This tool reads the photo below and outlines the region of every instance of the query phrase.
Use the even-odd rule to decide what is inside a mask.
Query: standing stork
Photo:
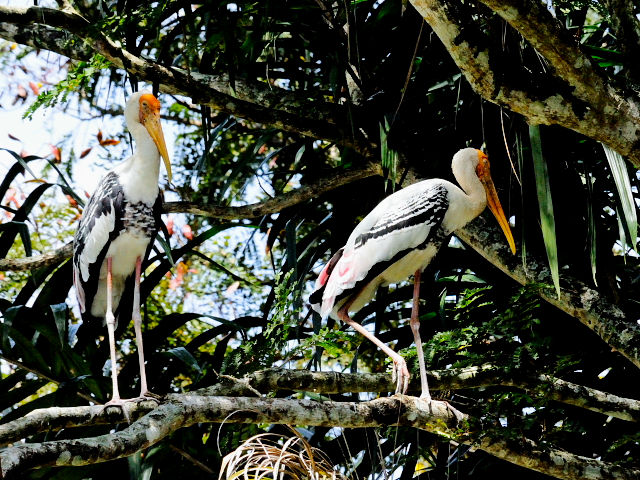
[[[147,387],[141,328],[140,303],[140,279],[142,262],[147,256],[156,234],[160,203],[158,180],[161,156],[164,161],[169,181],[171,183],[171,168],[160,120],[160,102],[150,92],[138,92],[131,95],[124,110],[126,124],[136,144],[136,150],[128,159],[118,165],[103,177],[84,210],[74,240],[73,265],[73,279],[80,308],[84,321],[97,317],[104,318],[107,326],[110,350],[112,384],[113,388],[112,398],[106,405],[122,405],[126,401],[120,398],[117,379],[117,368],[114,331],[116,323],[115,313],[125,288],[126,280],[134,273],[133,317],[139,361],[141,390],[139,398],[153,398]]]
[[[515,243],[491,178],[488,157],[480,150],[465,148],[456,153],[452,161],[453,173],[461,188],[443,179],[428,179],[405,188],[384,199],[363,219],[350,235],[345,246],[335,254],[321,272],[309,300],[313,308],[325,319],[330,316],[343,321],[372,341],[393,359],[393,378],[396,382],[396,393],[407,393],[409,373],[404,359],[362,326],[351,319],[348,312],[357,312],[373,298],[379,286],[399,282],[414,274],[413,306],[410,323],[418,354],[422,392],[421,397],[431,401],[427,382],[424,355],[420,336],[418,315],[420,276],[448,236],[478,216],[488,205],[501,227],[514,254]]]

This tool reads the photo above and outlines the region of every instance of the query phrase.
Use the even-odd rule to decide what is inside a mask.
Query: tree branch
[[[23,271],[35,269],[60,263],[67,258],[71,257],[73,250],[73,243],[71,241],[62,247],[51,252],[35,256],[13,259],[0,259],[0,271],[6,271],[10,270],[15,271]]]
[[[456,411],[444,402],[436,401],[429,403],[415,397],[399,396],[378,399],[367,402],[325,402],[272,398],[236,398],[182,394],[170,396],[170,401],[159,406],[122,431],[87,439],[78,439],[14,445],[0,452],[1,473],[5,479],[15,478],[28,469],[51,465],[62,466],[76,466],[107,461],[127,456],[156,443],[177,430],[198,423],[268,423],[353,428],[391,426],[408,426],[451,438],[461,434],[466,416]],[[475,447],[504,460],[563,479],[589,478],[594,479],[606,478],[629,479],[638,477],[640,471],[579,456],[552,448],[540,449],[531,441],[524,446],[485,438]],[[94,412],[98,407],[68,407],[77,416],[106,415],[106,412]]]
[[[550,400],[582,408],[608,416],[634,422],[640,421],[640,400],[621,397],[544,374],[534,375],[515,373],[508,375],[492,365],[484,365],[457,369],[427,371],[430,387],[434,390],[449,390],[468,389],[492,386],[506,386],[541,393]],[[218,395],[246,395],[250,393],[249,387],[263,393],[285,390],[306,391],[323,394],[365,392],[392,392],[395,387],[390,375],[366,373],[351,374],[335,372],[313,372],[302,370],[269,369],[252,373],[234,383],[221,384],[210,387],[215,390],[202,389],[202,393]],[[419,377],[413,374],[409,389],[413,392],[420,391]],[[241,390],[227,390],[226,394],[222,388],[232,388]]]
[[[583,54],[566,33],[543,7],[543,4],[534,0],[518,1],[480,0],[519,30],[523,36],[549,60],[557,75],[550,85],[537,85],[534,92],[522,78],[507,74],[514,66],[499,59],[504,53],[491,48],[485,34],[471,16],[462,14],[463,10],[457,1],[446,2],[437,0],[411,0],[412,4],[431,26],[475,91],[486,99],[523,115],[532,124],[558,124],[606,144],[628,158],[634,166],[640,167],[640,118],[639,101],[635,93],[621,91],[605,81],[594,69],[589,58]]]
[[[515,375],[506,378],[500,370],[490,365],[428,372],[429,382],[433,390],[447,390],[468,389],[492,386],[508,386],[542,393],[549,399],[628,421],[638,421],[640,417],[640,401],[621,397],[545,375],[531,377]],[[318,394],[338,394],[368,392],[385,393],[395,390],[395,384],[388,374],[324,372],[313,372],[305,370],[269,369],[255,372],[238,379],[222,375],[220,383],[191,392],[187,395],[214,396],[253,396],[281,391],[300,391]],[[154,401],[128,405],[131,409],[125,417],[119,408],[105,408],[101,406],[64,408],[54,407],[35,410],[24,417],[0,426],[0,447],[41,432],[91,425],[108,424],[114,425],[128,418],[136,419],[152,410],[155,405]],[[409,391],[420,392],[419,378],[413,375]],[[166,396],[169,401],[182,398],[183,394]]]
[[[574,317],[598,335],[607,343],[640,369],[640,325],[626,318],[625,314],[616,306],[612,304],[597,291],[575,278],[561,273],[561,284],[570,287],[562,289],[561,297],[557,298],[553,289],[542,289],[538,292],[542,298],[556,307]],[[546,262],[538,262],[534,259],[527,259],[525,271],[520,257],[511,254],[499,231],[482,216],[480,216],[454,234],[479,253],[487,260],[515,280],[521,284],[536,283],[552,284],[551,276]]]
[[[128,456],[158,442],[178,429],[198,423],[261,423],[300,424],[320,426],[339,426],[350,428],[369,426],[404,425],[452,436],[463,416],[443,402],[434,402],[430,404],[412,397],[392,397],[360,403],[317,402],[309,400],[300,400],[257,398],[208,397],[195,395],[173,395],[169,403],[164,403],[122,431],[87,439],[64,440],[41,443],[15,445],[0,452],[0,462],[4,479],[15,478],[26,469],[51,465],[62,466],[75,466],[107,461]],[[71,407],[76,415],[90,416],[96,407]]]
[[[318,197],[332,190],[358,180],[382,174],[380,165],[372,162],[359,169],[352,169],[318,179],[310,184],[304,185],[297,189],[257,203],[241,206],[220,206],[187,202],[168,202],[164,204],[164,213],[189,213],[213,218],[233,220],[257,218],[263,216],[276,213]],[[0,272],[9,270],[22,271],[59,263],[72,255],[72,242],[63,247],[45,254],[19,259],[0,259]]]
[[[522,444],[504,441],[494,441],[487,438],[482,440],[477,448],[497,457],[528,469],[549,475],[559,479],[576,480],[616,479],[618,480],[639,478],[640,469],[626,468],[613,463],[609,463],[587,457],[577,455],[558,449],[539,446],[527,439]]]
[[[188,213],[221,219],[235,220],[243,218],[247,219],[256,218],[275,213],[318,197],[338,187],[366,178],[383,174],[379,164],[373,162],[360,169],[342,171],[336,174],[322,178],[297,189],[257,203],[243,206],[233,206],[227,207],[204,204],[196,204],[189,202],[169,202],[164,205],[164,213]]]
[[[296,92],[259,82],[249,83],[241,79],[235,79],[232,87],[227,75],[210,75],[197,72],[190,72],[174,67],[166,67],[149,59],[134,55],[93,29],[89,29],[89,23],[79,15],[41,7],[15,8],[0,6],[0,37],[23,44],[56,52],[74,58],[86,60],[94,53],[100,53],[116,67],[134,74],[141,80],[160,84],[160,90],[166,93],[191,97],[197,103],[259,123],[268,124],[280,129],[319,139],[327,140],[351,147],[363,154],[368,153],[373,147],[368,141],[354,138],[347,109],[341,105],[310,98],[308,92]]]

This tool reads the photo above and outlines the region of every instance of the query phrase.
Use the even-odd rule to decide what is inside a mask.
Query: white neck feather
[[[156,145],[144,126],[138,120],[138,102],[141,93],[135,94],[130,98],[125,109],[125,117],[128,128],[134,140],[135,148],[133,155],[113,169],[118,173],[120,182],[123,187],[125,195],[130,203],[143,202],[149,205],[154,203],[158,194],[158,183],[160,164],[160,156]]]
[[[460,151],[454,156],[452,163],[453,174],[463,191],[464,200],[460,205],[459,215],[463,225],[467,223],[477,216],[485,209],[487,202],[485,190],[477,175],[475,170],[478,162],[478,152],[476,149],[468,148]]]

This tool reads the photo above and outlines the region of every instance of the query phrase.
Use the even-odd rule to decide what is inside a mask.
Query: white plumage
[[[514,253],[515,245],[490,176],[488,159],[484,153],[475,149],[467,148],[457,152],[452,161],[452,170],[462,189],[448,181],[437,179],[425,180],[405,188],[386,198],[367,215],[353,231],[344,246],[323,269],[316,282],[315,290],[310,299],[312,306],[324,318],[329,317],[345,321],[379,346],[394,360],[394,376],[397,380],[397,392],[406,392],[409,374],[404,360],[360,325],[352,321],[348,312],[357,312],[373,298],[379,286],[399,282],[415,274],[414,303],[411,321],[420,362],[423,397],[430,398],[427,384],[420,338],[417,311],[420,273],[431,261],[446,238],[481,213],[488,203],[499,222]]]
[[[135,274],[134,301],[133,317],[140,362],[141,392],[140,397],[149,395],[147,387],[141,336],[139,294],[141,264],[157,231],[157,220],[160,204],[158,184],[160,157],[164,159],[170,182],[171,172],[168,155],[160,122],[160,103],[150,92],[138,92],[131,96],[125,107],[125,119],[136,145],[134,154],[105,175],[87,204],[74,239],[74,282],[81,311],[86,320],[96,317],[105,318],[109,335],[112,370],[113,396],[109,404],[123,404],[118,392],[114,338],[115,316],[128,278]]]

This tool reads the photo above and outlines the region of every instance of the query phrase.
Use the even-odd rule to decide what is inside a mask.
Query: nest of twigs
[[[283,435],[266,433],[254,436],[248,439],[235,450],[224,457],[219,476],[219,480],[259,480],[263,479],[284,480],[344,480],[344,476],[334,470],[333,465],[322,451],[311,446],[299,433],[294,430],[295,436],[287,438]]]

